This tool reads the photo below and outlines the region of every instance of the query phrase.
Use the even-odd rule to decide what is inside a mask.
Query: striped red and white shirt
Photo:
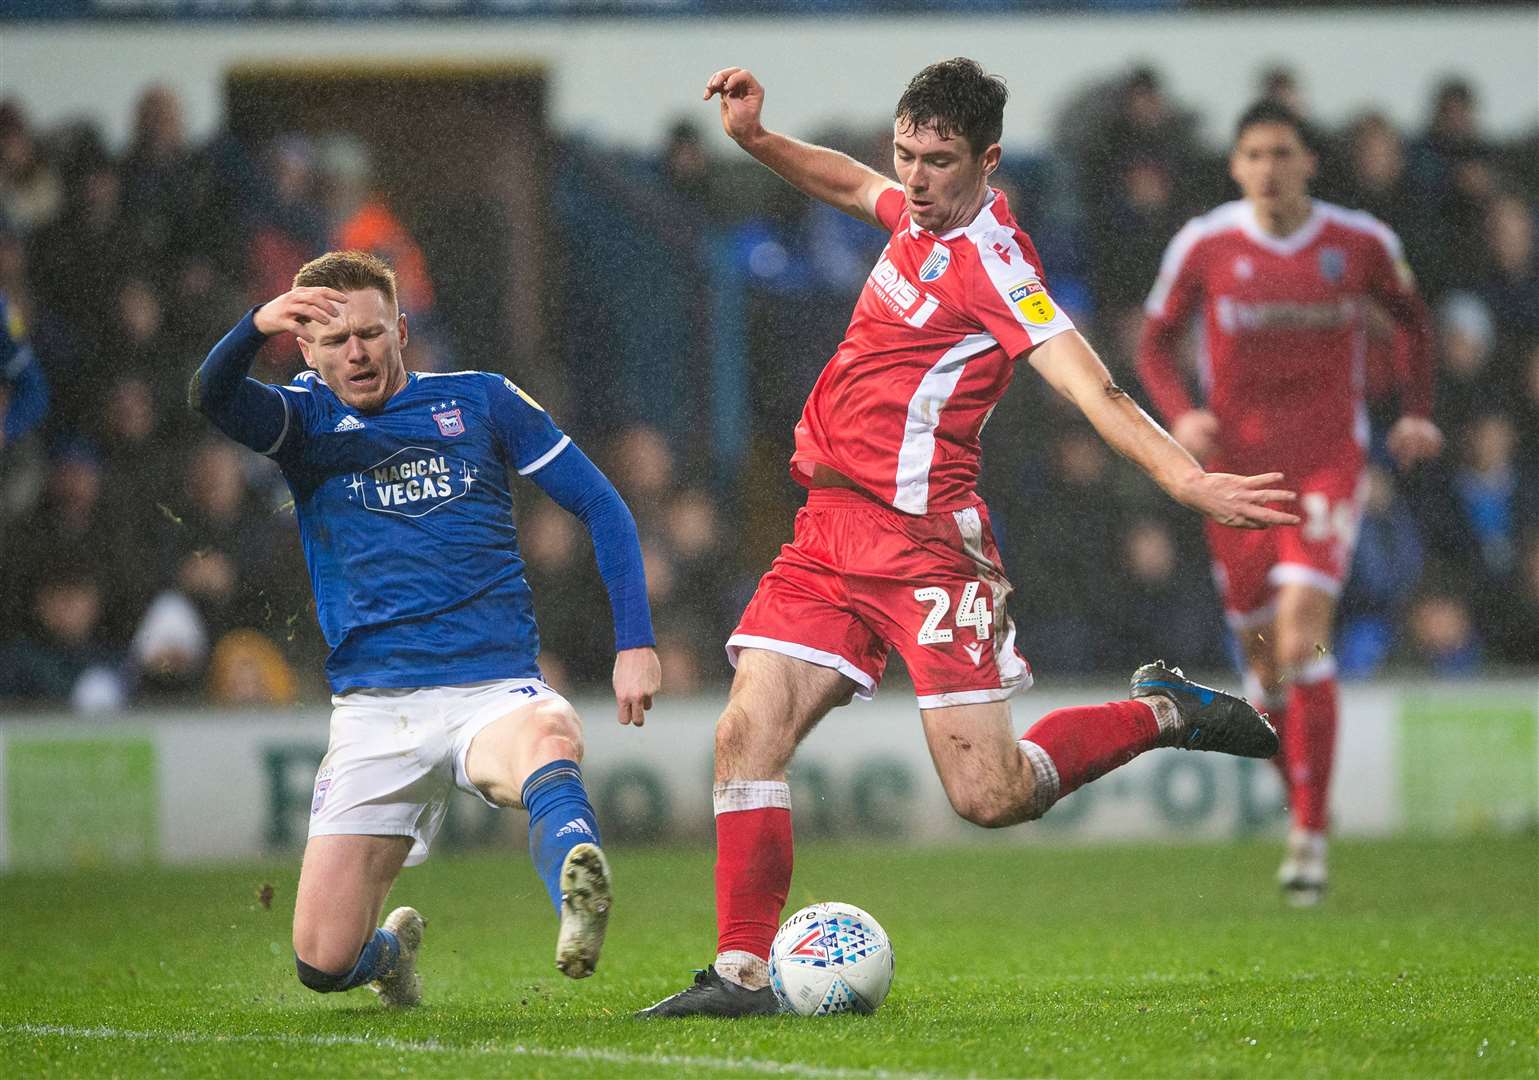
[[[1047,294],[1040,259],[1030,239],[1012,219],[1005,196],[994,189],[972,223],[938,235],[912,224],[901,189],[891,188],[878,197],[875,213],[893,235],[863,288],[844,339],[811,391],[796,429],[791,472],[800,483],[810,484],[814,466],[825,464],[900,511],[916,515],[959,510],[976,502],[981,429],[1009,384],[1017,357],[1074,325]]]

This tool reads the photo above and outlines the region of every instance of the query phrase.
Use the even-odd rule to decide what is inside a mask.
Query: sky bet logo
[[[368,510],[416,518],[421,517],[467,493],[476,481],[475,470],[468,462],[422,447],[405,447],[363,472],[354,474],[348,485],[350,499],[359,498]]]

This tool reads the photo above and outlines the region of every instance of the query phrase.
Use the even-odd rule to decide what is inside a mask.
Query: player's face
[[[1248,126],[1238,140],[1231,154],[1230,172],[1245,198],[1264,210],[1296,204],[1307,199],[1309,183],[1315,175],[1316,159],[1291,125],[1280,123],[1259,123]]]
[[[307,365],[318,372],[326,383],[346,405],[363,412],[378,409],[404,386],[406,380],[402,351],[407,341],[406,317],[377,289],[346,290],[347,299],[337,319],[316,326],[316,341],[299,343]]]
[[[906,129],[901,119],[894,124],[894,165],[897,178],[903,186],[911,219],[923,229],[940,232],[966,225],[975,217],[986,196],[988,178],[999,163],[1001,147],[994,143],[976,156],[965,137],[941,137],[931,128]]]

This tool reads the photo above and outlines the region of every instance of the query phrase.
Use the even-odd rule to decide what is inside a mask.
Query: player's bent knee
[[[320,993],[328,993],[343,990],[351,974],[351,968],[336,974],[309,965],[296,954],[295,959],[296,971],[300,982],[307,988]]]
[[[965,820],[980,827],[993,829],[1007,827],[1029,819],[1032,815],[1028,806],[1000,797],[973,794],[966,797],[952,798],[952,806],[956,813]]]
[[[528,730],[528,737],[535,743],[550,750],[553,756],[549,760],[567,759],[580,761],[583,753],[582,733],[580,719],[571,705],[565,701],[543,704],[532,718]]]

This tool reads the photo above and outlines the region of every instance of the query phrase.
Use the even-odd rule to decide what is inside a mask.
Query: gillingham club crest
[[[927,283],[935,281],[944,275],[948,268],[951,258],[949,250],[943,245],[937,242],[928,256],[920,266],[919,277],[921,281]]]

